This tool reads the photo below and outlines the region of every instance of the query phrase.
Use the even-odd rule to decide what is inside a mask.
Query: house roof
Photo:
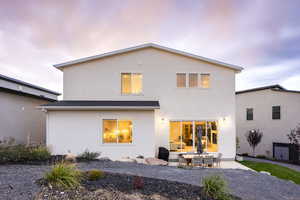
[[[251,89],[244,90],[238,91],[237,90],[236,94],[241,94],[250,92],[254,92],[264,90],[271,89],[272,91],[283,92],[299,93],[300,93],[300,91],[290,90],[285,89],[285,88],[278,84],[274,85],[267,86],[261,87],[259,87]]]
[[[19,80],[9,77],[5,76],[0,74],[0,79],[14,83],[25,86],[35,89],[45,92],[56,95],[60,95],[60,93],[50,90],[49,90],[45,88],[40,87],[26,82]]]
[[[83,58],[78,59],[58,64],[53,65],[60,70],[61,68],[75,64],[83,63],[89,61],[106,57],[138,50],[150,47],[169,52],[199,60],[218,65],[240,72],[243,68],[239,66],[226,63],[222,62],[212,59],[200,56],[183,51],[178,50],[159,45],[152,43],[147,43],[140,45],[136,46],[118,50],[113,51],[106,53],[101,54]]]
[[[59,101],[47,104],[41,105],[40,108],[51,110],[56,109],[89,109],[93,110],[98,109],[107,109],[105,110],[112,109],[126,109],[145,110],[149,110],[158,109],[160,106],[158,101],[122,101],[104,100],[96,101],[72,100],[73,101],[66,100],[62,100],[64,101]]]

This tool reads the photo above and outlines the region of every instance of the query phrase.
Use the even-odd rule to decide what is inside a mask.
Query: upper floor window
[[[273,119],[277,120],[275,119],[281,119],[281,107],[279,106],[272,106],[272,119],[275,120]]]
[[[177,78],[177,87],[179,88],[181,88],[184,87],[182,88],[186,87],[186,74],[184,73],[178,73],[176,74]]]
[[[132,125],[132,121],[128,120],[105,119],[104,119],[103,122],[103,131],[102,133],[103,143],[132,143],[132,130],[133,126]]]
[[[249,120],[253,120],[253,108],[247,108],[246,111],[246,119]]]
[[[201,87],[204,88],[210,88],[210,74],[201,74]]]
[[[122,73],[121,76],[122,94],[141,94],[142,92],[142,81],[143,77],[141,73]]]
[[[190,73],[189,76],[189,87],[192,88],[197,88],[199,84],[198,83],[198,74],[196,73]]]
[[[210,74],[206,74],[190,73],[177,73],[176,76],[177,84],[177,88],[187,88],[185,87],[194,88],[210,88]],[[199,77],[200,75],[200,79]]]

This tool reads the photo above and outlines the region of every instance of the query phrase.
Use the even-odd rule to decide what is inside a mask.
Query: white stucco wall
[[[155,154],[154,115],[154,111],[49,111],[47,114],[47,144],[50,148],[53,154],[65,154],[69,151],[74,154],[79,154],[87,149],[90,151],[97,151],[101,152],[101,156],[107,156],[113,159],[117,159],[128,156],[131,157],[135,157],[138,155],[143,155],[147,157],[153,157]],[[102,119],[110,119],[131,120],[133,124],[133,144],[102,144]]]
[[[220,152],[222,152],[225,158],[234,158],[235,154],[235,72],[230,69],[205,62],[151,48],[109,57],[84,63],[78,64],[63,68],[64,76],[64,100],[159,100],[161,109],[155,112],[155,136],[156,146],[155,151],[160,145],[169,148],[169,121],[174,120],[218,120],[226,118],[226,125],[221,125],[219,137],[218,141]],[[176,73],[209,73],[211,76],[211,88],[207,89],[197,88],[176,88]],[[121,95],[121,72],[137,72],[143,74],[143,95]]]
[[[241,147],[238,152],[241,153],[252,153],[252,148],[251,150],[245,136],[246,132],[252,129],[259,129],[264,133],[261,143],[257,146],[256,150],[256,154],[266,155],[272,158],[273,152],[272,142],[281,142],[285,143],[289,142],[286,135],[294,128],[300,123],[300,93],[285,92],[281,92],[269,90],[261,90],[263,91],[250,92],[236,95],[237,107],[237,134],[240,140],[240,145]],[[281,106],[281,120],[272,120],[272,106]],[[246,119],[246,108],[254,108],[254,120],[248,121]],[[268,155],[267,150],[269,153]]]

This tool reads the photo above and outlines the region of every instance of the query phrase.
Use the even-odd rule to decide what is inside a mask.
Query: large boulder
[[[137,158],[135,159],[138,164],[148,164],[144,158]]]
[[[67,153],[65,157],[65,160],[69,162],[76,162],[76,155],[75,155],[71,153]]]
[[[132,159],[128,157],[124,157],[115,161],[123,162],[127,162],[136,163],[136,160],[134,159]]]
[[[157,158],[146,158],[145,160],[147,164],[152,165],[161,165],[165,166],[168,165],[168,162],[165,161]]]

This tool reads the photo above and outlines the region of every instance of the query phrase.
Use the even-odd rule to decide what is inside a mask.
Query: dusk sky
[[[57,91],[62,92],[62,73],[51,65],[79,58],[98,54],[114,50],[151,42],[244,67],[244,71],[237,76],[237,90],[274,84],[280,84],[288,89],[300,90],[300,0],[294,0],[176,0],[100,0],[96,1],[46,0],[41,1],[21,0],[2,0],[0,6],[0,74],[5,75]]]

